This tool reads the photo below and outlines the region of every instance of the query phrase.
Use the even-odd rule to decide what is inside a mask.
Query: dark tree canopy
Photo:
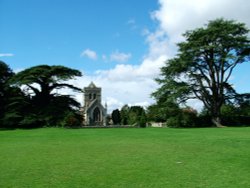
[[[20,89],[18,87],[14,87],[10,85],[9,80],[15,75],[13,71],[10,69],[8,65],[1,61],[0,62],[0,127],[13,128],[17,126],[18,126],[18,122],[22,119],[23,115],[23,112],[27,111],[26,110],[26,105],[27,99]]]
[[[72,85],[64,83],[60,83],[63,81],[66,81],[71,79],[77,76],[81,76],[81,72],[77,70],[69,68],[62,66],[39,65],[39,66],[32,67],[18,73],[16,75],[12,80],[15,84],[19,85],[25,85],[35,93],[33,94],[40,95],[50,95],[53,90],[62,88],[66,87],[79,91],[80,89],[75,87]],[[32,84],[38,84],[40,88],[39,90],[37,87],[32,86]]]
[[[65,82],[77,76],[81,76],[81,72],[77,70],[62,66],[39,65],[24,70],[16,74],[11,80],[11,84],[18,86],[26,86],[25,90],[30,99],[29,103],[30,111],[28,115],[26,115],[22,122],[24,124],[38,124],[51,126],[55,126],[60,121],[61,121],[66,114],[74,112],[74,108],[79,108],[81,105],[68,95],[61,95],[55,91],[58,89],[65,88],[69,88],[77,91],[81,91],[81,89],[74,86]]]
[[[114,125],[119,125],[121,122],[121,118],[120,111],[117,109],[113,110],[113,111],[111,115],[112,119]]]
[[[206,108],[210,113],[212,117],[212,121],[218,126],[221,126],[220,119],[222,105],[236,97],[237,93],[229,82],[229,79],[235,67],[239,64],[249,62],[250,56],[250,41],[248,37],[248,33],[249,31],[243,23],[238,23],[231,20],[218,19],[211,21],[204,27],[189,31],[184,34],[186,41],[178,44],[179,49],[177,56],[167,61],[165,65],[161,70],[161,77],[156,81],[162,86],[152,95],[158,100],[162,99],[169,100],[174,100],[178,102],[184,102],[189,99],[194,98],[201,100]]]
[[[10,93],[10,86],[8,85],[8,81],[14,74],[7,64],[3,63],[5,62],[0,61],[0,119],[2,119],[6,110],[6,106],[9,101],[8,101]]]
[[[0,87],[1,85],[0,89],[3,89],[3,85],[6,84],[6,83],[8,80],[9,79],[14,75],[13,71],[11,70],[7,64],[2,61],[0,61],[0,85],[1,83]]]

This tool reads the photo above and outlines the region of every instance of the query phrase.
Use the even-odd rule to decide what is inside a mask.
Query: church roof
[[[96,86],[92,81],[88,87],[91,88],[96,88]]]

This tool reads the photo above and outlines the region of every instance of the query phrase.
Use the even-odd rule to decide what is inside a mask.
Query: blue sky
[[[139,64],[143,55],[146,54],[147,48],[143,34],[143,29],[154,29],[155,25],[150,18],[150,13],[157,8],[158,4],[155,0],[140,1],[128,0],[37,0],[0,0],[0,27],[1,49],[0,53],[13,53],[14,57],[1,57],[14,69],[19,69],[40,64],[60,64],[83,70],[90,73],[98,69],[108,69],[114,66],[118,62],[103,62],[102,56],[109,57],[113,52],[130,54],[129,63],[134,64]],[[84,49],[89,49],[98,53],[98,57],[95,61],[80,55]]]
[[[81,70],[84,76],[71,81],[72,84],[82,88],[86,86],[93,80],[97,86],[102,87],[103,97],[103,102],[107,102],[110,111],[125,104],[146,106],[154,102],[150,95],[158,86],[154,80],[160,73],[160,69],[166,60],[174,56],[176,52],[176,43],[183,40],[182,35],[185,31],[201,27],[210,20],[221,17],[232,19],[245,23],[250,29],[250,1],[241,0],[142,0],[19,0],[0,0],[0,59],[8,64],[15,72],[33,66],[41,64],[58,64]],[[250,63],[238,66],[230,81],[239,92],[250,92],[249,78]],[[64,89],[61,93],[74,95],[78,101],[82,102],[82,95]],[[198,100],[193,100],[188,104],[197,109],[201,109],[202,105]]]

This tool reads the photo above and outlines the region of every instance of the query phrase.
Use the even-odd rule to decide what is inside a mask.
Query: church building
[[[105,107],[102,105],[101,96],[101,88],[96,86],[92,81],[88,87],[84,87],[83,94],[83,100],[84,104],[83,109],[84,125],[93,126],[106,126],[107,106],[106,104]]]

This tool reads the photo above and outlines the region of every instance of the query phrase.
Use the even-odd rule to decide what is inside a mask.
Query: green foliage
[[[6,87],[4,87],[7,83],[7,82],[14,74],[12,70],[11,70],[7,64],[0,60],[0,82],[1,88],[0,86],[1,91],[2,93],[2,90]]]
[[[197,112],[191,108],[189,107],[187,108],[180,109],[179,114],[178,112],[175,116],[171,116],[171,117],[167,119],[167,125],[168,127],[183,128],[189,128],[201,126],[197,124]]]
[[[24,95],[20,89],[14,86],[11,86],[9,82],[10,80],[14,75],[13,71],[10,69],[8,65],[1,61],[0,62],[0,129],[1,127],[8,128],[15,128],[19,126],[20,126],[20,122],[23,118],[26,113],[26,108],[28,101],[28,97]]]
[[[146,124],[145,120],[146,120],[145,110],[140,106],[132,106],[129,108],[128,117],[128,124],[134,126],[138,126],[143,127],[147,126],[144,124]]]
[[[160,122],[165,122],[171,117],[175,116],[175,115],[180,113],[180,109],[178,105],[174,102],[169,100],[169,99],[162,99],[159,101],[157,101],[157,103],[152,105],[147,108],[147,117],[149,121]],[[164,101],[165,100],[167,101]]]
[[[182,127],[181,118],[180,116],[176,116],[174,117],[170,117],[167,121],[167,126],[170,127],[174,128],[181,127]]]
[[[82,116],[77,113],[70,111],[66,113],[64,118],[62,122],[61,120],[61,126],[64,127],[68,127],[72,128],[79,127],[82,125]]]
[[[0,121],[3,117],[5,112],[5,108],[8,102],[10,93],[10,85],[8,84],[8,80],[14,75],[13,71],[10,69],[8,65],[1,61],[0,62]]]
[[[248,114],[249,112],[248,110],[246,111],[247,107],[245,102],[244,105],[244,107],[242,105],[228,104],[222,106],[221,111],[222,117],[222,121],[225,125],[230,126],[249,126],[250,124],[250,115]],[[244,108],[245,106],[246,108]]]
[[[238,108],[238,112],[239,110],[240,115],[245,116],[246,116],[250,117],[250,93],[247,93],[239,95],[236,101],[236,105]]]
[[[169,101],[171,100],[167,98],[165,102],[162,98],[160,103],[160,101],[159,101],[155,104],[148,107],[147,114],[149,120],[155,122],[167,122],[167,126],[170,127],[194,127],[201,126],[197,124],[197,112],[193,109],[189,107],[184,108],[180,108],[178,104],[172,101]]]
[[[147,124],[147,122],[146,115],[144,114],[145,115],[141,115],[139,121],[138,125],[140,126],[138,127],[145,128]]]
[[[211,21],[204,27],[189,31],[184,34],[186,41],[178,44],[179,50],[178,54],[173,58],[167,61],[165,66],[161,70],[161,76],[157,81],[161,86],[153,95],[158,102],[163,98],[167,98],[173,101],[180,103],[184,102],[189,99],[195,98],[201,100],[206,108],[210,113],[214,123],[219,126],[220,125],[221,107],[227,101],[231,100],[237,96],[237,93],[229,82],[229,79],[235,67],[241,63],[249,62],[250,56],[250,41],[248,37],[248,33],[249,31],[243,23],[237,23],[231,20],[218,19]]]
[[[121,119],[121,124],[124,125],[128,125],[128,121],[129,109],[130,109],[128,105],[124,105],[121,109],[120,113]]]
[[[238,115],[238,109],[233,105],[228,105],[224,104],[223,106],[222,104],[221,110],[221,114],[222,116],[226,116],[226,117]]]
[[[140,106],[134,106],[128,107],[130,106],[126,105],[122,107],[121,112],[121,124],[124,125],[137,126],[142,127],[146,127],[147,118],[146,115],[145,110]]]
[[[121,121],[121,117],[120,112],[117,108],[116,110],[113,110],[112,115],[111,114],[112,120],[114,125],[120,125]]]
[[[62,66],[60,66],[38,65],[24,70],[20,72],[14,77],[12,81],[16,84],[19,85],[26,85],[36,83],[40,85],[41,86],[41,90],[45,88],[47,86],[50,92],[53,89],[64,87],[69,87],[73,89],[79,90],[79,89],[66,84],[61,84],[58,82],[62,81],[66,81],[71,79],[77,76],[82,76],[80,71],[66,67]],[[34,92],[37,90],[31,87],[29,88],[35,91]]]

